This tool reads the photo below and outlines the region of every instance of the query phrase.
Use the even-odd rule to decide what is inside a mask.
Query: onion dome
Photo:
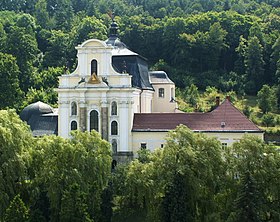
[[[127,48],[127,47],[123,42],[122,43],[118,37],[118,25],[113,19],[111,25],[111,26],[109,30],[109,38],[105,41],[107,45],[112,45],[113,47],[120,48]]]

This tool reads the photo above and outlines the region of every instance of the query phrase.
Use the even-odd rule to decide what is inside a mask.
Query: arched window
[[[111,126],[111,135],[118,135],[118,123],[116,121],[112,121]]]
[[[77,122],[76,121],[72,121],[71,124],[71,132],[73,130],[77,130]]]
[[[158,93],[159,93],[159,97],[164,98],[164,88],[159,88]]]
[[[117,154],[117,141],[118,140],[114,139],[112,141],[112,148],[113,154]]]
[[[111,115],[117,115],[117,104],[114,100],[111,105]]]
[[[77,115],[77,106],[76,102],[72,102],[71,105],[71,113],[72,117],[73,115]]]
[[[96,130],[98,133],[99,127],[98,127],[99,125],[99,119],[98,112],[95,110],[94,110],[90,112],[90,131],[92,130]]]
[[[99,74],[97,72],[98,69],[97,68],[97,59],[96,61],[95,59],[91,61],[91,75],[95,74],[95,75]]]

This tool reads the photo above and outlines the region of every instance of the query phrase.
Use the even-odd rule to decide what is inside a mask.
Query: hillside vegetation
[[[19,110],[27,104],[39,100],[56,105],[56,94],[53,89],[57,86],[57,76],[72,71],[76,65],[76,53],[75,46],[90,38],[106,39],[108,30],[111,20],[108,13],[113,11],[116,15],[115,19],[119,25],[119,34],[121,39],[132,49],[148,59],[151,69],[161,69],[167,71],[172,80],[182,89],[194,84],[201,90],[205,90],[208,86],[215,87],[222,92],[234,91],[239,95],[256,95],[265,83],[274,87],[278,96],[280,65],[279,55],[280,51],[280,16],[279,1],[254,0],[205,0],[201,1],[181,0],[164,1],[154,0],[137,1],[123,0],[115,0],[111,1],[97,0],[6,0],[0,2],[0,51],[1,99],[0,108],[12,107]]]

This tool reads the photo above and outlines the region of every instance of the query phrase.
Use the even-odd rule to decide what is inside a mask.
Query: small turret
[[[115,18],[114,13],[109,14],[110,18],[111,16],[112,21],[109,31],[109,38],[105,41],[107,45],[111,45],[118,48],[127,48],[127,47],[123,42],[122,43],[118,37],[118,25],[115,21],[114,18],[114,16]]]

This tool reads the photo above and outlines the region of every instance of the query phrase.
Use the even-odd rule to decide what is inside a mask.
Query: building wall
[[[175,112],[176,107],[175,96],[175,85],[170,83],[171,84],[157,84],[153,83],[154,92],[152,104],[152,112]],[[164,89],[164,95],[162,98],[161,95],[159,93],[159,91],[160,89]],[[173,101],[172,99],[173,97]]]
[[[163,146],[161,145],[165,143],[165,138],[167,134],[167,132],[132,132],[132,136],[133,140],[132,145],[133,146],[132,150],[135,155],[137,152],[141,147],[141,143],[146,143],[146,148],[152,151],[153,151],[157,148],[161,148]]]
[[[131,87],[131,76],[128,74],[121,74],[116,72],[111,65],[112,54],[113,46],[107,46],[103,41],[95,40],[87,41],[77,47],[78,66],[72,74],[61,76],[59,80],[59,87],[57,90],[58,94],[59,106],[58,110],[59,116],[58,124],[59,128],[58,132],[60,136],[67,138],[70,136],[71,126],[71,121],[76,120],[78,127],[81,131],[90,130],[90,115],[91,111],[96,110],[99,116],[98,123],[99,132],[103,138],[107,140],[111,143],[114,138],[117,142],[118,151],[124,155],[125,152],[130,152],[132,140],[131,137],[131,130],[133,118],[133,114],[135,109],[134,103],[135,97],[139,96],[139,90]],[[89,84],[91,76],[91,60],[97,60],[97,77],[100,81],[99,83]],[[113,121],[117,121],[118,135],[111,135],[111,125]],[[111,105],[114,100],[117,104],[117,115],[111,115]],[[71,103],[74,101],[77,105],[77,115],[71,115]],[[106,82],[101,79],[106,77]],[[79,82],[83,79],[85,81]]]
[[[165,139],[167,135],[168,132],[156,132],[149,131],[145,132],[132,132],[133,141],[132,144],[133,148],[132,149],[135,156],[137,152],[141,147],[141,143],[146,143],[147,147],[146,148],[152,151],[153,151],[157,148],[161,148],[165,143]],[[204,133],[208,136],[217,138],[222,144],[226,144],[227,146],[231,146],[234,142],[238,142],[245,134],[249,134],[257,137],[261,139],[263,139],[263,133],[211,133]]]

